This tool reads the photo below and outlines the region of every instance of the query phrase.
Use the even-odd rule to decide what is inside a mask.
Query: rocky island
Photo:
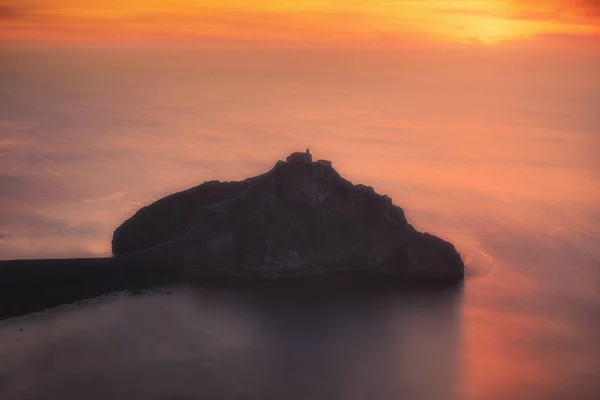
[[[162,259],[188,277],[205,278],[236,278],[249,277],[265,279],[312,277],[352,274],[366,274],[394,279],[400,282],[410,280],[435,280],[452,281],[461,279],[464,274],[464,263],[452,244],[427,233],[421,233],[408,223],[403,210],[388,197],[377,194],[371,187],[353,184],[339,175],[328,160],[313,162],[308,149],[305,153],[294,153],[284,161],[279,161],[268,173],[238,182],[209,181],[191,189],[168,196],[140,210],[115,230],[112,242],[113,255],[145,254],[157,259]]]
[[[315,286],[317,282],[351,283],[352,288],[365,287],[371,278],[377,282],[375,289],[380,290],[384,286],[393,290],[411,283],[458,283],[464,276],[464,263],[453,245],[431,234],[418,232],[407,220],[403,211],[388,197],[377,194],[371,187],[353,184],[340,176],[329,161],[313,162],[309,151],[293,154],[264,174],[238,182],[209,181],[188,190],[170,195],[142,208],[115,230],[112,241],[113,257],[89,259],[19,260],[0,261],[0,319],[23,314],[127,289],[136,294],[145,288],[181,282],[214,283],[229,285],[251,281],[269,282],[274,281]]]

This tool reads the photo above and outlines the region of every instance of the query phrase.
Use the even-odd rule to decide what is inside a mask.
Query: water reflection
[[[6,322],[0,328],[0,343],[12,343],[0,347],[0,374],[4,379],[2,398],[87,399],[127,399],[131,398],[196,399],[204,398],[227,399],[362,399],[367,398],[396,399],[400,393],[406,399],[459,398],[461,388],[460,353],[462,287],[427,292],[381,293],[293,287],[248,291],[202,288],[178,288],[173,295],[158,294],[148,297],[122,297],[103,300],[99,304]]]

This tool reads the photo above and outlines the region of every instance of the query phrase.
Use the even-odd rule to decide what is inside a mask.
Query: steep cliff
[[[281,161],[265,174],[239,182],[223,182],[211,181],[185,191],[171,195],[141,209],[114,232],[112,247],[114,255],[141,253],[163,259],[171,265],[194,277],[248,277],[271,278],[306,277],[359,272],[387,276],[400,280],[422,279],[455,280],[463,278],[464,264],[453,245],[432,235],[417,232],[407,221],[402,209],[394,205],[389,197],[376,194],[372,188],[353,184],[340,176],[331,166],[315,164],[295,164]]]

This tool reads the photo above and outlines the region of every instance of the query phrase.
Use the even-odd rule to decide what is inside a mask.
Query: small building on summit
[[[314,164],[328,167],[332,167],[332,162],[328,160],[319,160],[315,162],[312,161],[312,155],[307,147],[306,152],[295,152],[289,155],[286,159],[287,163],[306,164]]]
[[[305,153],[301,152],[296,152],[289,155],[286,160],[289,163],[312,164],[312,156],[310,153],[309,149],[307,148]]]

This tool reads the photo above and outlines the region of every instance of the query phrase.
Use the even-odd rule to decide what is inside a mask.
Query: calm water
[[[259,292],[180,287],[139,297],[113,296],[0,323],[0,398],[64,398],[399,399],[598,399],[600,395],[600,121],[600,59],[532,54],[285,52],[204,51],[195,53],[119,52],[3,52],[0,67],[0,259],[109,255],[112,230],[139,207],[162,196],[208,180],[236,180],[260,174],[290,152],[310,147],[315,157],[331,159],[342,176],[392,197],[418,229],[453,241],[467,263],[467,279],[463,287],[442,292],[381,294],[324,293],[306,289]]]

